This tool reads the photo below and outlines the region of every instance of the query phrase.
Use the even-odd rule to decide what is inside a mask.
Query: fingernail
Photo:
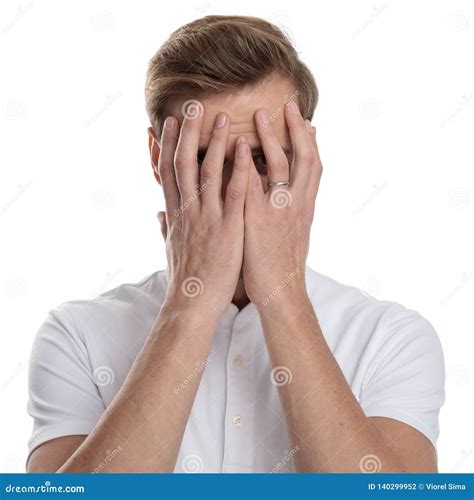
[[[300,113],[299,109],[296,103],[292,100],[287,103],[288,108],[293,112],[293,113],[298,114]]]
[[[227,120],[227,116],[223,113],[219,113],[216,118],[215,122],[215,126],[216,128],[220,128],[224,126],[226,124]]]
[[[173,130],[175,126],[175,120],[173,116],[168,116],[165,121],[164,124],[164,128],[168,129],[169,130]]]

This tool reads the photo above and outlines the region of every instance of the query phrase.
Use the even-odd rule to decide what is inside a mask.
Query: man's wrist
[[[178,294],[169,294],[166,297],[162,305],[161,311],[166,314],[175,316],[184,317],[201,322],[204,320],[208,320],[211,322],[216,322],[222,314],[218,308],[198,297],[188,297]]]
[[[255,304],[259,313],[263,314],[270,313],[273,315],[278,315],[282,314],[286,315],[292,311],[301,309],[305,305],[311,302],[310,301],[305,285],[303,284],[285,288],[285,289],[269,295],[257,303]]]

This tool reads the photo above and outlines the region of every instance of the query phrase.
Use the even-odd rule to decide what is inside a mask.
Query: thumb
[[[162,234],[165,241],[166,241],[167,233],[166,213],[161,211],[157,213],[157,217],[160,224]]]

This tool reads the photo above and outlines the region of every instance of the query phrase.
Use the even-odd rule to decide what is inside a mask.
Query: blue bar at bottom
[[[330,499],[429,498],[433,499],[450,498],[474,500],[473,474],[0,474],[0,499],[53,497],[57,498],[74,497],[80,499],[195,499],[204,498],[208,500],[216,499],[314,499],[323,500]]]

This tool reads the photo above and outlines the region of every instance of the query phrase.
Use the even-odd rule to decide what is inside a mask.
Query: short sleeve
[[[27,408],[29,414],[33,419],[33,431],[28,444],[29,452],[28,457],[37,446],[52,439],[69,435],[88,435],[106,409],[92,375],[86,347],[70,314],[63,305],[50,311],[37,333],[33,346],[30,358],[28,383],[29,397]]]
[[[436,443],[439,433],[439,413],[445,399],[445,376],[443,352],[437,333],[429,322],[416,312],[405,309],[400,306],[389,317],[383,329],[383,336],[379,340],[379,348],[361,389],[360,403],[366,415],[392,418],[403,422],[417,429],[427,437],[436,449]]]

